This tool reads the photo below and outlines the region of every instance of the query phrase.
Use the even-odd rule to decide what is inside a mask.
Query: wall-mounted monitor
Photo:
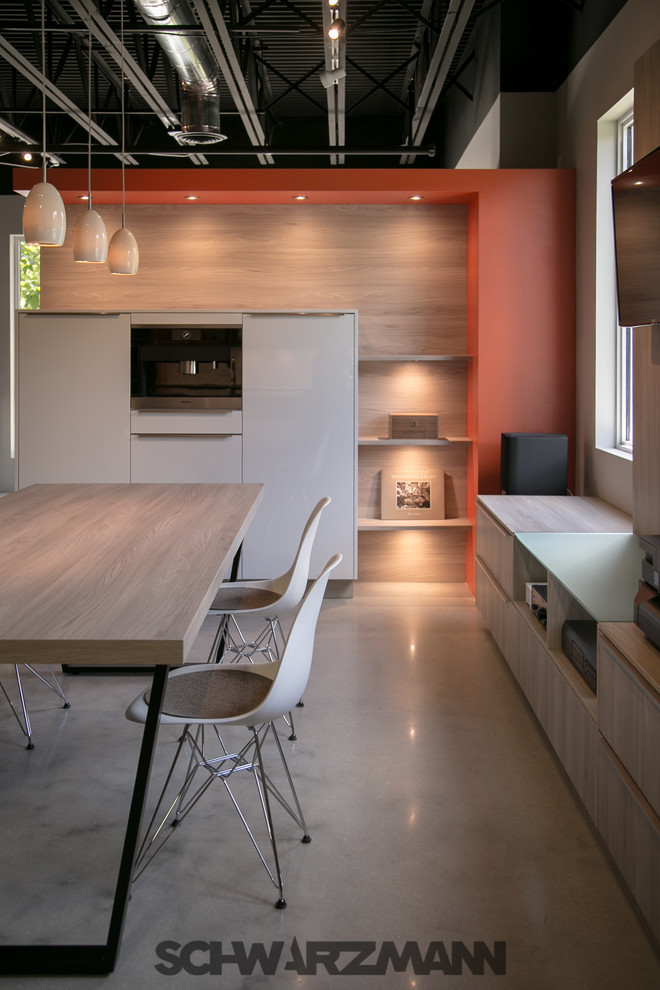
[[[612,180],[612,191],[617,279],[618,321],[620,326],[638,326],[660,322],[660,147]]]
[[[502,433],[501,440],[500,484],[502,494],[515,495],[566,495],[568,480],[568,436],[563,434],[519,433]]]

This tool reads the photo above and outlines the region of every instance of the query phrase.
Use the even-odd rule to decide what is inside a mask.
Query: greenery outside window
[[[35,310],[40,308],[40,293],[41,289],[40,278],[40,270],[41,250],[38,245],[28,244],[21,239],[19,247],[19,309]]]

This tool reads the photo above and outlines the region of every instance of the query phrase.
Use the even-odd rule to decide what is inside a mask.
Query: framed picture
[[[381,471],[381,518],[390,520],[401,519],[424,519],[435,520],[444,518],[445,510],[444,487],[444,471],[412,470],[404,471]]]

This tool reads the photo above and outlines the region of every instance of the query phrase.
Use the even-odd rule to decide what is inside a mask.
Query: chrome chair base
[[[264,868],[280,895],[275,905],[279,909],[286,907],[283,891],[283,883],[272,815],[273,803],[283,808],[303,832],[301,841],[307,845],[311,840],[297,794],[275,726],[271,721],[257,728],[250,727],[250,738],[240,750],[232,751],[227,748],[216,725],[187,726],[179,739],[175,755],[137,855],[133,880],[137,879],[215,780],[222,784],[252,843]],[[270,845],[270,864],[236,796],[234,785],[248,773],[254,782]],[[263,766],[263,746],[270,738],[282,763],[290,797],[286,797]],[[177,769],[187,757],[187,765],[183,782],[172,798],[167,797]]]
[[[26,748],[30,750],[34,748],[34,744],[32,740],[32,729],[28,710],[24,695],[19,665],[14,666],[21,707],[22,721],[4,686],[0,681],[0,686],[21,730],[28,740]],[[22,664],[47,687],[63,701],[63,708],[68,709],[70,705],[50,665],[46,665],[51,679],[46,678],[30,664]]]

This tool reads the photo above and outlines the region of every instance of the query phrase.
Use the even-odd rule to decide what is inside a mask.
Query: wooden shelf
[[[416,554],[423,557],[424,580],[456,580],[470,568],[471,544],[468,537],[474,523],[468,518],[467,473],[473,439],[466,435],[468,379],[472,366],[472,355],[464,353],[429,353],[432,338],[420,339],[410,338],[400,346],[412,349],[406,353],[377,353],[378,341],[374,339],[372,352],[358,354],[360,390],[360,427],[357,439],[359,468],[358,495],[362,569],[364,574],[387,574],[389,580],[401,580],[397,575],[406,574],[405,580],[420,580]],[[381,519],[380,495],[384,477],[411,469],[412,464],[416,470],[434,472],[443,481],[446,519],[431,519],[422,514],[418,517]],[[438,422],[425,436],[390,437],[388,415],[406,413],[410,409],[435,415]],[[449,349],[467,347],[466,339],[457,337],[434,345]],[[413,551],[407,533],[417,533],[418,547]]]
[[[428,529],[443,528],[470,529],[473,523],[467,518],[454,518],[439,520],[412,519],[402,520],[388,520],[372,518],[358,518],[358,530],[387,531],[398,531],[408,529]]]
[[[454,444],[468,444],[472,443],[471,438],[465,437],[442,437],[435,439],[398,439],[374,437],[358,437],[358,445],[365,446],[369,445],[376,446],[446,446]]]
[[[358,357],[358,363],[373,362],[422,362],[427,361],[431,362],[446,361],[472,361],[472,355],[463,354],[449,355],[412,355],[366,355]]]

